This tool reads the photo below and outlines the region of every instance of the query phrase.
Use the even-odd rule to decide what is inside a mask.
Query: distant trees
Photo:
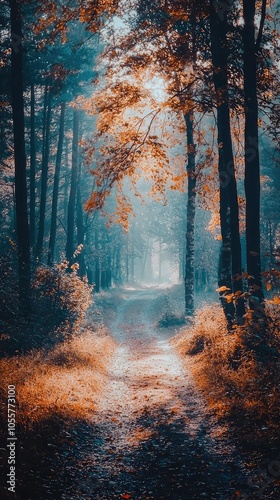
[[[221,247],[218,288],[229,324],[244,317],[244,300],[249,299],[252,309],[263,300],[260,237],[260,156],[258,136],[260,126],[275,139],[275,130],[279,125],[276,102],[270,88],[279,77],[270,52],[273,47],[273,32],[266,31],[266,22],[272,23],[272,10],[266,16],[266,2],[244,1],[243,6],[233,2],[222,6],[213,0],[198,2],[136,0],[132,11],[126,16],[127,5],[112,1],[92,3],[83,0],[66,6],[61,2],[40,2],[36,7],[14,0],[0,10],[3,18],[11,17],[12,51],[10,58],[8,37],[4,34],[0,70],[4,77],[1,84],[3,95],[1,130],[2,184],[9,187],[0,204],[12,207],[3,214],[11,242],[16,228],[19,269],[20,295],[24,302],[29,294],[31,270],[39,264],[51,266],[65,256],[71,265],[79,263],[79,276],[96,284],[96,290],[139,278],[134,263],[142,261],[142,270],[147,276],[155,247],[159,253],[158,278],[162,277],[164,260],[170,248],[185,283],[185,312],[191,316],[194,311],[194,292],[197,263],[195,259],[195,217],[197,206],[215,212],[216,224],[220,224]],[[163,222],[154,209],[155,226],[147,220],[149,230],[141,226],[141,238],[132,227],[133,209],[130,191],[141,201],[140,176],[152,197],[165,203],[177,192],[182,205],[169,219],[181,230],[179,236],[165,220],[167,229],[163,231]],[[244,211],[242,168],[244,166],[246,209],[246,266],[241,254],[240,213]],[[121,32],[113,19],[108,31],[106,21],[110,15],[123,16],[128,29]],[[24,20],[26,36],[23,51],[21,16]],[[274,230],[267,222],[265,229],[272,241]],[[270,243],[270,254],[275,250],[276,243]],[[12,174],[14,152],[15,180]],[[257,13],[260,20],[256,36]],[[104,32],[104,39],[95,35]]]
[[[97,97],[97,112],[101,118],[104,110],[104,120],[115,120],[116,131],[123,112],[140,99],[134,85],[123,94],[122,84],[109,83],[113,74],[116,80],[118,73],[113,63],[115,55],[122,62],[123,79],[127,73],[138,83],[139,77],[149,71],[151,76],[163,77],[166,83],[166,94],[170,91],[170,101],[166,99],[163,108],[172,103],[176,110],[182,109],[185,117],[188,143],[188,211],[185,276],[186,284],[186,311],[191,313],[193,309],[193,290],[194,274],[193,257],[194,213],[197,188],[197,174],[195,164],[195,154],[203,152],[201,137],[194,146],[196,130],[193,115],[198,114],[200,121],[203,116],[214,112],[217,119],[217,142],[220,201],[220,219],[222,243],[219,277],[219,288],[222,302],[230,324],[236,319],[240,321],[245,312],[244,303],[243,281],[250,296],[262,298],[260,264],[259,199],[260,171],[258,165],[258,154],[253,154],[255,167],[252,163],[252,140],[255,148],[258,123],[256,55],[252,56],[249,63],[249,53],[258,51],[264,26],[265,6],[263,2],[259,34],[255,44],[255,23],[254,16],[255,2],[248,2],[244,7],[244,27],[237,24],[241,9],[235,11],[232,3],[223,8],[215,2],[204,2],[198,6],[191,2],[187,5],[178,1],[174,10],[174,2],[156,3],[151,4],[142,0],[137,3],[135,20],[131,22],[132,31],[115,42],[111,50],[105,49],[109,59],[108,78],[104,85],[106,100],[112,96],[112,113],[106,103],[103,107]],[[241,121],[238,136],[245,153],[245,192],[247,205],[246,228],[247,254],[247,273],[243,273],[239,220],[239,201],[235,162],[235,146],[231,129],[233,120],[244,107],[245,137],[243,142]],[[131,169],[127,165],[123,170],[118,162],[119,167],[106,170],[112,178],[108,189],[126,173],[131,174]],[[106,127],[103,122],[99,136],[109,141],[108,130],[112,134],[112,122]],[[259,77],[258,85],[264,90],[268,88],[271,80]],[[94,195],[93,204],[103,203],[107,194],[103,190],[103,195]],[[104,175],[104,162],[95,175]],[[113,156],[118,150],[118,142],[111,151]],[[260,58],[262,67],[266,67],[266,58]],[[205,160],[207,170],[208,164],[207,156],[212,157],[207,152]],[[141,143],[139,151],[143,154],[144,149]],[[119,101],[115,98],[119,89]],[[196,53],[200,61],[196,64]],[[111,163],[108,156],[107,167]]]
[[[148,133],[140,135],[137,122],[127,130],[127,142],[123,147],[124,152],[119,162],[115,151],[119,152],[119,142],[114,150],[109,141],[113,142],[112,138],[114,122],[105,124],[109,114],[106,99],[112,97],[112,110],[111,117],[115,119],[116,131],[118,122],[125,109],[135,108],[145,101],[145,89],[139,76],[149,72],[151,78],[158,74],[165,84],[166,99],[161,103],[153,100],[154,109],[150,114],[152,124],[157,123],[155,116],[166,113],[173,113],[173,127],[179,127],[181,144],[186,144],[187,157],[182,156],[182,161],[185,161],[188,180],[187,223],[185,230],[184,260],[186,312],[191,315],[194,311],[194,226],[196,190],[195,137],[195,116],[196,104],[192,97],[196,76],[191,70],[196,61],[196,52],[198,48],[196,41],[196,23],[199,19],[199,8],[193,4],[189,5],[184,18],[181,22],[180,16],[171,9],[171,5],[167,4],[165,9],[162,5],[155,4],[151,5],[144,1],[138,3],[138,9],[133,31],[118,43],[122,50],[108,52],[111,58],[111,65],[108,69],[108,78],[106,82],[106,94],[102,90],[96,98],[96,111],[102,124],[99,128],[101,137],[106,144],[111,155],[107,163],[116,165],[109,169],[105,162],[99,163],[98,173],[104,178],[112,176],[112,182],[118,182],[127,171],[130,176],[135,170],[139,157],[135,156],[135,149],[144,156],[148,144],[151,148],[151,153],[156,160],[158,155],[158,175],[152,175],[154,179],[161,177],[166,186],[173,170],[173,177],[177,179],[177,186],[179,190],[184,182],[184,175],[178,170],[174,161],[170,163],[163,151],[167,147],[163,140],[159,140],[160,135],[166,134],[163,129],[154,127],[151,135],[151,127],[147,125]],[[135,84],[125,84],[126,92],[123,91],[124,83],[116,85],[111,82],[112,75],[116,76],[116,69],[112,70],[114,57],[122,57],[122,66],[126,68],[124,78],[128,75]],[[152,36],[154,49],[144,49]],[[129,132],[134,139],[136,147],[130,148]],[[162,189],[162,183],[154,188],[160,193]],[[163,163],[167,173],[164,180],[162,169]],[[100,202],[101,198],[94,196],[94,203]],[[186,45],[192,47],[191,51],[185,51]],[[157,151],[152,152],[153,145],[157,146]],[[184,130],[185,140],[182,140],[182,130]],[[139,68],[136,61],[141,61]],[[153,133],[153,144],[150,139]],[[111,137],[107,136],[110,129]],[[138,141],[135,140],[138,133]],[[122,158],[126,160],[123,164]]]
[[[81,86],[88,84],[96,74],[94,67],[98,46],[95,34],[104,24],[105,17],[98,19],[106,7],[107,14],[115,12],[116,5],[110,8],[109,3],[93,10],[86,1],[67,8],[59,2],[40,2],[35,6],[12,0],[6,5],[2,5],[0,14],[4,24],[10,25],[8,35],[4,29],[1,33],[1,78],[1,109],[1,208],[6,196],[9,200],[3,215],[6,221],[0,239],[14,256],[14,238],[16,242],[18,266],[20,307],[25,313],[31,304],[31,282],[34,278],[34,268],[39,265],[52,265],[65,255],[65,246],[70,261],[79,260],[80,267],[79,274],[83,278],[95,257],[85,251],[75,254],[76,247],[89,243],[85,237],[90,217],[83,221],[83,206],[90,193],[88,182],[81,181],[82,173],[89,177],[82,164],[82,159],[78,153],[82,137],[77,126],[78,110],[74,110],[74,130],[71,131],[69,122],[73,107],[68,104],[79,96]],[[72,165],[69,165],[70,153],[67,149],[72,138]],[[73,172],[72,183],[68,183],[70,166]],[[91,34],[85,30],[86,23],[90,23]],[[24,22],[25,37],[23,41],[22,18]],[[86,253],[89,263],[83,261]],[[111,282],[108,277],[106,287]]]

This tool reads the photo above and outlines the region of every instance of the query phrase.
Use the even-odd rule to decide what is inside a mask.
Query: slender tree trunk
[[[135,280],[135,263],[134,246],[134,240],[132,236],[131,246],[132,244],[131,253],[131,278],[133,284]]]
[[[270,269],[271,269],[274,264],[274,240],[272,232],[272,223],[271,219],[268,219],[268,235],[269,245],[270,263],[269,261]]]
[[[107,260],[106,279],[106,287],[108,290],[111,286],[112,282],[112,267],[111,248],[109,235],[107,232],[107,249],[106,247],[107,253]]]
[[[129,281],[129,238],[127,234],[126,255],[126,283],[130,282]]]
[[[227,59],[226,30],[227,22],[225,14],[221,17],[217,14],[214,0],[211,3],[211,51],[214,70],[213,77],[216,92],[219,159],[220,194],[221,212],[221,226],[225,224],[229,227],[223,227],[222,233],[223,243],[223,247],[221,251],[221,259],[220,268],[221,272],[219,285],[228,287],[230,292],[242,291],[242,266],[241,247],[239,227],[239,215],[237,191],[231,133],[228,88]],[[236,311],[238,318],[241,318],[245,312],[243,299],[238,299]],[[232,315],[234,308],[225,299],[224,304],[227,316]]]
[[[181,241],[180,248],[180,253],[179,272],[179,281],[180,283],[184,281],[185,274],[185,270],[186,252],[186,238],[184,233],[184,238],[183,236]],[[182,235],[184,232],[184,230],[182,230]]]
[[[69,267],[73,263],[74,245],[75,221],[75,207],[77,188],[78,165],[79,163],[79,148],[78,144],[79,136],[79,112],[74,109],[73,126],[72,158],[71,181],[69,200],[68,207],[67,230],[66,257],[69,262]]]
[[[23,93],[24,89],[23,80],[23,58],[22,35],[22,26],[20,2],[16,0],[10,0],[11,33],[12,43],[11,68],[11,81],[12,103],[14,146],[15,180],[16,229],[17,235],[18,254],[19,276],[19,294],[21,306],[23,311],[27,311],[30,304],[30,241],[28,219],[27,192],[26,169],[25,139],[24,134],[24,104]]]
[[[45,127],[45,140],[43,139],[42,171],[41,176],[41,197],[40,201],[39,222],[37,242],[36,249],[36,257],[40,263],[42,255],[44,240],[45,219],[46,215],[46,205],[47,197],[48,177],[49,159],[50,141],[50,135],[51,113],[51,103],[52,99],[51,88],[47,90],[46,86],[47,98],[47,109]]]
[[[106,270],[102,269],[101,274],[101,287],[104,291],[106,288]]]
[[[153,249],[154,243],[153,238],[150,243],[150,246],[149,251],[147,255],[146,268],[146,277],[148,278],[149,282],[152,282],[154,278],[154,275],[152,261]]]
[[[160,284],[162,277],[162,245],[161,236],[159,239],[159,277],[158,279]]]
[[[250,277],[248,281],[254,295],[259,301],[263,301],[263,295],[261,273],[260,242],[260,170],[259,155],[258,132],[258,110],[257,87],[257,66],[255,40],[255,0],[243,0],[243,9],[244,25],[243,32],[244,54],[244,97],[245,119],[245,185],[246,207],[246,245],[247,271]],[[253,308],[257,305],[251,299],[251,307]]]
[[[104,291],[107,287],[107,271],[108,267],[107,256],[107,245],[105,239],[105,235],[103,231],[102,231],[101,235],[102,239],[101,241],[102,241],[101,247],[102,249],[102,255],[101,274],[101,287]]]
[[[64,131],[65,113],[66,104],[64,101],[61,105],[58,143],[56,160],[54,180],[53,190],[52,205],[51,224],[49,245],[48,260],[48,265],[53,265],[54,257],[55,246],[57,226],[57,214],[58,200],[59,188],[60,174],[63,144]]]
[[[114,245],[112,255],[111,261],[112,277],[112,282],[116,283],[115,269],[116,253],[116,245]]]
[[[31,110],[30,117],[31,121],[30,126],[30,244],[31,248],[34,248],[35,242],[35,206],[36,202],[35,195],[35,189],[36,167],[36,144],[35,121],[35,86],[33,81],[31,87]]]
[[[95,230],[95,273],[95,277],[94,281],[95,281],[94,291],[98,293],[100,290],[100,265],[99,246],[98,227],[96,227]]]
[[[187,213],[186,245],[185,276],[185,313],[190,316],[194,314],[194,280],[195,276],[194,263],[194,240],[195,218],[196,190],[195,156],[195,150],[193,126],[193,120],[194,118],[193,109],[184,115],[186,125],[187,135],[188,159],[187,167],[188,179],[188,190]]]
[[[107,288],[111,288],[112,284],[112,275],[111,268],[110,266],[107,270],[106,275],[106,286]],[[110,259],[109,261],[109,267],[110,265]]]
[[[85,262],[84,255],[84,248],[85,230],[83,210],[81,191],[81,164],[80,162],[79,167],[77,187],[77,230],[78,246],[82,246],[80,251],[78,255],[79,271],[79,275],[82,279],[86,274]]]
[[[63,209],[65,225],[66,225],[68,210],[68,204],[69,188],[69,184],[68,180],[69,176],[69,157],[68,159],[69,153],[69,142],[67,138],[65,138],[65,166],[64,187],[64,202]]]
[[[93,275],[92,269],[89,266],[87,269],[87,275],[88,283],[89,285],[93,285],[94,284]]]
[[[148,238],[146,243],[145,252],[142,268],[142,279],[145,279],[146,273],[146,266],[148,254],[150,242],[150,234],[148,234]]]
[[[122,284],[122,279],[121,262],[121,245],[119,244],[117,248],[116,256],[115,269],[115,273],[116,279],[118,284]]]

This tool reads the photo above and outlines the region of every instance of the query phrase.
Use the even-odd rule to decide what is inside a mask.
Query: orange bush
[[[197,384],[204,393],[209,406],[219,417],[233,419],[237,426],[243,429],[248,439],[257,439],[267,441],[280,439],[279,425],[280,387],[279,357],[280,353],[280,304],[267,302],[265,307],[267,322],[266,342],[259,338],[260,343],[257,350],[250,346],[247,338],[253,334],[248,320],[244,326],[236,326],[232,333],[228,333],[223,312],[218,304],[205,307],[197,313],[193,326],[183,330],[172,341],[181,356],[191,369]]]

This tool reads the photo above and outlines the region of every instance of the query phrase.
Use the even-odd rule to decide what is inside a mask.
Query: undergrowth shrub
[[[178,314],[175,300],[172,298],[170,290],[164,294],[163,299],[162,297],[163,302],[160,306],[160,309],[162,312],[161,316],[157,323],[157,327],[166,328],[173,326],[179,326],[185,324],[186,322],[184,314]]]
[[[53,267],[41,266],[35,269],[32,279],[31,300],[31,308],[28,314],[23,315],[20,307],[18,289],[17,263],[12,254],[0,258],[0,268],[2,272],[0,276],[0,298],[2,306],[0,313],[0,340],[2,354],[10,354],[24,352],[32,348],[51,347],[58,341],[62,341],[65,336],[72,335],[84,319],[86,311],[92,302],[92,288],[78,276],[78,267],[75,263],[69,272],[67,260]]]
[[[261,336],[257,340],[259,349],[252,348],[252,343],[247,340],[253,335],[248,318],[244,326],[236,326],[232,332],[228,333],[225,317],[219,305],[208,306],[199,311],[195,317],[193,327],[186,329],[174,338],[172,342],[182,356],[188,355],[191,368],[197,383],[204,393],[210,407],[218,417],[229,419],[247,443],[255,446],[256,442],[263,447],[279,446],[280,440],[279,412],[280,402],[280,305],[267,302],[265,308],[267,329],[265,341]]]
[[[34,296],[34,304],[39,314],[49,318],[55,327],[66,320],[72,324],[78,320],[81,321],[84,317],[87,309],[92,301],[92,288],[78,276],[78,267],[75,265],[72,266],[71,272],[68,272],[68,262],[64,261],[52,268],[45,266],[37,267],[32,285]]]

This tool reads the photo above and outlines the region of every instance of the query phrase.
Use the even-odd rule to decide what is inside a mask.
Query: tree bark
[[[79,136],[79,114],[78,110],[74,110],[73,123],[73,130],[72,153],[72,161],[71,178],[71,182],[69,200],[68,206],[67,229],[66,256],[69,263],[70,268],[73,262],[74,246],[75,220],[75,207],[77,188],[78,167],[79,161],[79,148],[78,144]]]
[[[107,283],[106,278],[106,271],[107,270],[103,269],[101,271],[101,287],[104,291],[107,288],[106,283]]]
[[[145,248],[145,253],[142,266],[142,270],[141,274],[142,280],[144,280],[146,276],[146,266],[149,249],[150,241],[150,234],[148,234],[148,236]]]
[[[85,226],[84,221],[83,209],[81,191],[81,162],[79,165],[78,177],[77,188],[77,232],[78,246],[82,245],[81,249],[78,255],[79,271],[79,275],[82,279],[86,275],[86,271],[84,253]]]
[[[98,293],[100,290],[100,265],[99,246],[98,227],[96,227],[95,230],[95,268],[94,287],[94,291]]]
[[[194,281],[195,277],[194,262],[194,241],[195,219],[196,189],[195,157],[195,150],[193,126],[194,113],[192,105],[190,111],[184,115],[186,125],[188,154],[187,172],[188,176],[188,190],[187,213],[186,245],[185,276],[185,314],[191,316],[194,312]]]
[[[161,237],[159,237],[159,265],[158,269],[159,273],[158,279],[159,283],[161,283],[162,275],[162,244]]]
[[[63,206],[63,213],[65,224],[66,226],[67,224],[68,206],[69,186],[69,180],[68,182],[69,174],[69,141],[67,137],[65,139],[65,167],[64,182],[63,197],[64,201]]]
[[[35,205],[36,201],[35,196],[35,189],[36,167],[36,144],[35,121],[35,86],[33,81],[31,87],[31,97],[30,128],[30,244],[31,248],[34,248],[35,242]]]
[[[134,239],[132,236],[131,246],[132,244],[131,253],[131,280],[133,284],[135,280],[135,263],[134,246]]]
[[[39,262],[41,261],[44,241],[44,234],[46,211],[47,192],[48,182],[49,153],[50,147],[50,135],[51,113],[51,103],[52,99],[51,88],[46,86],[47,111],[46,115],[45,128],[45,140],[43,139],[42,171],[41,176],[41,195],[40,204],[39,221],[37,242],[36,249],[36,257]]]
[[[244,98],[245,120],[245,185],[246,207],[246,245],[247,271],[250,277],[248,281],[254,296],[261,302],[263,298],[261,271],[260,244],[260,168],[259,155],[258,132],[258,110],[257,87],[257,63],[255,49],[255,0],[243,0],[243,7],[244,26],[243,33],[244,57]],[[251,299],[251,307],[253,308],[257,305]]]
[[[129,237],[127,234],[126,241],[126,272],[126,283],[129,283]]]
[[[242,292],[242,264],[241,247],[239,225],[239,212],[231,132],[228,88],[227,51],[226,31],[227,23],[227,19],[225,13],[222,17],[217,14],[214,0],[211,3],[211,14],[210,18],[211,30],[211,50],[213,66],[213,77],[216,95],[217,109],[218,144],[219,152],[220,203],[220,212],[222,239],[222,248],[220,256],[220,271],[219,286],[225,286],[230,289],[229,292]],[[244,303],[244,299],[238,299],[236,303],[236,315],[239,321],[245,313]],[[233,321],[229,317],[233,314],[234,309],[226,299],[223,301],[225,311],[230,321]]]
[[[112,273],[110,265],[110,260],[109,258],[108,266],[109,266],[106,272],[106,285],[107,289],[111,288],[112,284]]]
[[[22,35],[22,24],[20,2],[16,0],[10,0],[11,37],[12,41],[11,70],[11,82],[12,104],[14,144],[15,182],[16,227],[18,251],[19,281],[19,296],[22,309],[24,311],[28,310],[30,303],[30,240],[28,220],[27,188],[26,171],[26,159],[24,129],[24,102],[23,93],[24,89],[23,78],[23,58]]]
[[[57,213],[58,201],[59,189],[60,175],[63,145],[64,130],[65,114],[66,102],[61,103],[60,112],[59,136],[58,143],[55,170],[53,190],[52,205],[51,224],[49,245],[48,260],[48,265],[53,266],[55,246],[57,226]]]
[[[117,247],[116,253],[115,266],[115,280],[118,285],[122,285],[122,279],[121,260],[121,245],[120,243]]]

